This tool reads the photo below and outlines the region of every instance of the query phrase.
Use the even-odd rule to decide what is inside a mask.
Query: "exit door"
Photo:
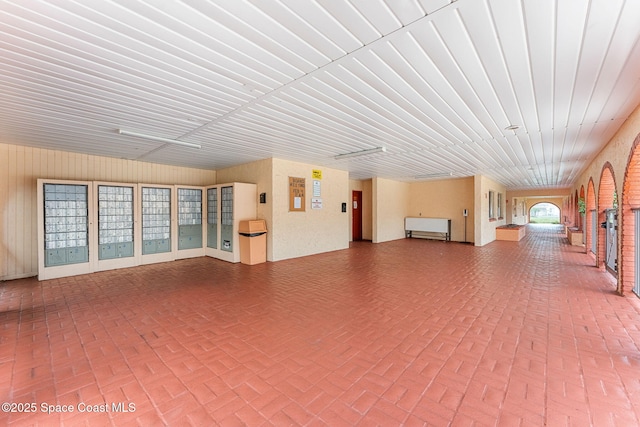
[[[352,240],[357,241],[362,240],[362,191],[353,191],[352,198]]]
[[[606,219],[606,237],[605,246],[606,250],[605,259],[606,268],[613,273],[617,273],[617,210],[613,209],[609,209],[605,211]]]

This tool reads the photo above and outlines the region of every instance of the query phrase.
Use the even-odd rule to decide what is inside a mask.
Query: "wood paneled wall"
[[[38,178],[80,180],[94,180],[137,183],[200,185],[216,184],[216,172],[212,170],[204,170],[156,164],[130,160],[103,157],[5,144],[0,145],[0,280],[6,280],[37,275],[37,215],[36,186]]]

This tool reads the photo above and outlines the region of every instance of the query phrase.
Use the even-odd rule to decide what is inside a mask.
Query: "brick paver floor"
[[[520,242],[494,242],[484,247],[410,238],[381,244],[357,242],[348,250],[252,266],[199,258],[40,282],[33,278],[0,283],[0,396],[15,412],[0,412],[0,424],[19,425],[260,425],[383,425],[625,426],[640,425],[640,304],[636,295],[617,296],[613,276],[592,266],[594,260],[579,247],[569,245],[559,226],[528,226],[528,236]]]

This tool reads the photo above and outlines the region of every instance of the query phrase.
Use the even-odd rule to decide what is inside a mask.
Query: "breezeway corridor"
[[[632,294],[616,296],[613,276],[595,267],[583,248],[568,245],[561,226],[529,225],[527,237],[519,242],[496,241],[483,247],[410,238],[381,244],[355,243],[347,250],[252,266],[232,264],[206,257],[39,282],[35,278],[0,283],[0,385],[3,402],[34,404],[35,413],[0,413],[0,423],[12,425],[52,424],[77,425],[384,425],[568,425],[627,426],[640,424],[640,301]],[[46,405],[66,405],[75,412],[45,414]],[[108,412],[85,412],[106,407]]]

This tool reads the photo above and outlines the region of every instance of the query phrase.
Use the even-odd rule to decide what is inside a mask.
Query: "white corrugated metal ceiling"
[[[640,0],[300,0],[196,0],[185,2],[153,0],[87,0],[46,2],[17,0],[0,2],[0,142],[200,168],[219,169],[264,158],[274,157],[348,170],[354,180],[377,176],[404,181],[439,172],[455,177],[484,174],[515,190],[567,187],[614,134],[640,100]],[[199,150],[119,134],[118,129],[201,144]],[[385,146],[388,151],[356,158],[335,160],[335,155]]]

